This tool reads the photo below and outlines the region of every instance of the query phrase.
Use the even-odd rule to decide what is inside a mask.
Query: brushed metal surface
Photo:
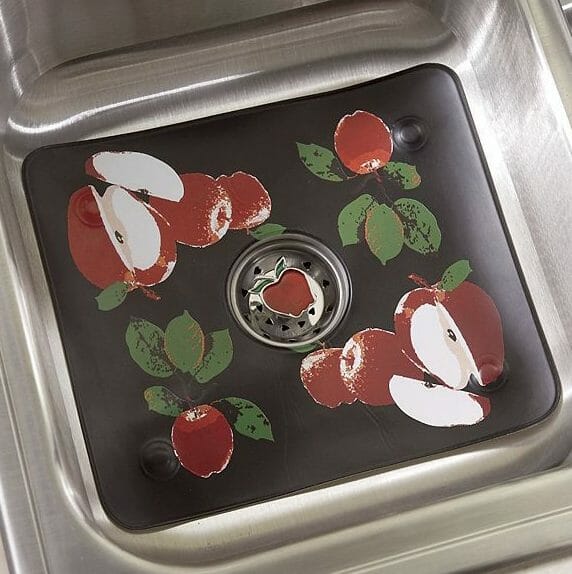
[[[561,5],[565,16],[569,27],[571,32],[572,32],[572,2],[571,2],[567,0],[560,0]]]
[[[566,551],[572,529],[572,469],[563,467],[533,476],[526,476],[561,462],[572,447],[572,358],[568,333],[572,331],[569,272],[572,262],[572,201],[566,196],[572,182],[572,85],[570,39],[558,0],[425,0],[413,1],[335,0],[328,2],[274,0],[234,2],[173,0],[158,10],[156,2],[119,0],[0,0],[0,74],[8,80],[0,87],[0,113],[4,151],[0,209],[0,315],[4,319],[0,331],[0,503],[3,532],[10,564],[14,572],[177,572],[183,567],[192,572],[443,572],[493,567],[539,553]],[[438,62],[453,68],[461,79],[511,235],[562,382],[562,400],[550,417],[534,427],[443,456],[162,530],[134,534],[112,525],[99,504],[79,425],[54,314],[21,185],[20,168],[25,154],[42,145],[150,128],[356,84],[424,62]]]

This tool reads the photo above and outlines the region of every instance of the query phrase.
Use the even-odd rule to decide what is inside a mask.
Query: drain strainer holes
[[[227,296],[234,317],[243,329],[255,339],[276,347],[293,347],[318,341],[328,336],[342,320],[350,304],[351,286],[345,266],[331,250],[315,239],[299,234],[284,234],[279,237],[261,241],[242,253],[232,267],[227,284]]]

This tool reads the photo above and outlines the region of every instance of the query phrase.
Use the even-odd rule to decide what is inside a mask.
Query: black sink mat
[[[50,285],[82,426],[102,503],[112,519],[127,528],[147,528],[197,517],[291,493],[330,481],[475,443],[528,426],[547,415],[559,394],[549,360],[499,216],[494,195],[458,82],[450,72],[438,66],[424,66],[370,83],[332,93],[133,134],[40,148],[28,156],[23,169],[26,191]],[[134,150],[160,157],[178,172],[202,172],[216,176],[241,170],[258,176],[274,201],[270,221],[318,237],[343,259],[351,272],[354,294],[350,316],[327,344],[340,347],[354,332],[371,326],[393,330],[393,312],[400,297],[414,287],[408,277],[412,272],[437,282],[446,267],[459,259],[469,259],[474,270],[469,278],[493,297],[502,317],[507,360],[511,368],[509,383],[492,397],[492,412],[483,422],[469,427],[431,428],[406,417],[396,406],[372,407],[358,403],[331,409],[315,404],[300,382],[299,369],[303,354],[269,348],[250,339],[232,320],[225,301],[225,281],[232,262],[254,240],[245,232],[231,231],[218,243],[202,250],[179,245],[176,269],[168,280],[154,288],[163,299],[154,302],[139,292],[130,294],[122,305],[110,312],[98,311],[94,298],[100,291],[85,280],[72,261],[67,243],[66,214],[70,194],[95,180],[85,174],[84,163],[93,153],[106,150]],[[145,373],[131,360],[125,344],[125,330],[132,316],[143,317],[162,327],[186,308],[207,331],[229,328],[234,345],[234,362],[209,386],[209,401],[229,396],[245,397],[260,406],[271,422],[275,441],[252,440],[235,433],[235,451],[226,470],[203,480],[182,469],[169,481],[150,480],[139,468],[140,446],[152,439],[169,437],[172,419],[149,411],[142,395],[145,388],[159,383],[182,392],[177,376],[159,381]],[[300,162],[295,142],[313,142],[332,148],[332,132],[341,117],[357,109],[367,110],[381,117],[390,126],[403,117],[418,116],[429,126],[429,142],[418,151],[395,150],[393,159],[415,164],[423,179],[420,187],[402,195],[421,200],[437,217],[444,237],[437,255],[425,256],[407,249],[384,266],[361,244],[343,248],[337,232],[337,214],[358,192],[352,182],[332,183],[315,177]]]

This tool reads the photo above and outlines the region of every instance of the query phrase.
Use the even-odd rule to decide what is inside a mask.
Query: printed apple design
[[[386,165],[390,160],[393,150],[393,142],[389,128],[380,118],[368,112],[359,110],[352,114],[344,116],[338,123],[334,136],[334,144],[336,152],[343,164],[354,173],[363,174],[375,172]]]
[[[178,382],[184,384],[185,396],[179,396],[164,385],[154,385],[146,388],[143,395],[149,410],[158,415],[174,419],[171,429],[171,441],[174,453],[184,468],[195,476],[207,478],[224,470],[232,457],[238,433],[248,439],[274,442],[270,421],[260,407],[246,399],[234,396],[212,400],[212,393],[217,391],[218,386],[210,387],[210,383],[230,366],[234,352],[232,339],[228,329],[205,333],[197,320],[187,310],[171,319],[164,330],[159,326],[145,319],[132,317],[125,333],[125,343],[134,362],[149,376],[164,380],[177,373]],[[211,399],[208,404],[205,400],[207,394]]]
[[[160,299],[158,295],[146,288],[164,281],[171,274],[176,262],[176,242],[195,247],[206,247],[219,241],[229,229],[251,229],[260,225],[269,217],[271,209],[270,196],[260,181],[250,174],[239,172],[216,179],[206,174],[188,173],[180,176],[166,163],[148,154],[131,151],[103,151],[93,155],[85,163],[86,174],[108,185],[100,194],[92,184],[79,189],[70,198],[68,209],[68,240],[73,260],[87,280],[104,290],[97,298],[99,309],[112,310],[125,299],[127,293],[139,287],[151,298]]]
[[[155,285],[166,279],[173,270],[176,260],[176,243],[168,222],[157,212],[134,197],[128,192],[117,186],[110,186],[102,198],[92,186],[85,186],[71,195],[68,210],[68,239],[71,255],[77,267],[88,281],[101,288],[105,288],[115,282],[124,282],[132,288]]]
[[[287,269],[278,277],[275,283],[265,286],[261,293],[261,297],[267,307],[279,314],[286,315],[293,317],[299,317],[315,300],[309,285],[307,277],[305,273],[296,269]]]
[[[231,427],[221,412],[210,405],[200,405],[180,414],[176,419],[172,428],[171,438],[175,454],[184,468],[196,476],[207,478],[213,474],[222,472],[229,463],[233,450],[233,435]]]
[[[478,285],[465,281],[451,291],[443,291],[438,285],[421,287],[406,294],[398,304],[395,314],[395,326],[396,334],[405,353],[412,362],[450,388],[463,389],[472,381],[483,388],[498,380],[503,371],[504,357],[504,347],[500,315],[492,299]]]
[[[206,247],[219,241],[226,233],[230,227],[233,210],[230,198],[226,192],[213,177],[198,172],[180,175],[184,186],[184,197],[178,202],[160,199],[152,199],[151,204],[166,217],[175,231],[177,242],[194,247]]]
[[[318,283],[309,275],[300,269],[287,267],[283,256],[277,262],[273,270],[258,277],[252,289],[249,290],[250,296],[250,306],[255,307],[260,303],[274,313],[288,317],[299,318],[306,313],[311,324],[316,324],[322,315],[324,308],[324,295]]]
[[[68,210],[68,240],[73,260],[86,279],[100,288],[105,288],[116,282],[124,282],[130,289],[158,284],[170,275],[176,263],[176,243],[172,229],[164,217],[140,198],[146,198],[154,194],[177,201],[183,196],[183,186],[181,180],[171,167],[156,158],[137,152],[101,152],[91,157],[86,163],[86,173],[106,183],[111,183],[101,196],[93,186],[85,186],[71,195]]]
[[[232,218],[230,224],[230,229],[234,230],[247,229],[251,229],[259,226],[269,218],[271,211],[271,198],[267,191],[259,180],[255,177],[249,174],[240,171],[228,176],[223,175],[217,178],[216,183],[228,196],[232,205]]]
[[[401,351],[398,339],[394,333],[380,329],[371,328],[359,332],[352,336],[345,345],[341,355],[340,368],[342,379],[346,385],[360,401],[368,405],[381,406],[393,404],[393,400],[389,390],[389,382],[393,376],[398,375],[413,378],[422,378],[422,373]]]
[[[162,213],[174,228],[178,242],[193,247],[207,247],[219,241],[229,229],[249,229],[260,226],[270,216],[271,206],[270,196],[259,180],[251,175],[240,171],[228,176],[221,176],[216,179],[208,175],[200,173],[192,173],[180,175],[185,191],[182,199],[178,204],[168,200],[153,198],[150,203]]]
[[[343,349],[335,348],[320,349],[309,354],[302,360],[300,374],[303,385],[317,403],[330,408],[334,408],[344,404],[351,404],[357,399],[356,395],[346,384],[341,374],[340,363]]]
[[[487,417],[491,410],[490,400],[486,397],[467,392],[454,390],[443,385],[437,385],[396,375],[390,380],[389,389],[392,397],[401,411],[411,418],[426,425],[436,427],[443,427],[464,426],[477,424]]]
[[[364,243],[375,258],[384,266],[407,249],[423,255],[435,254],[439,251],[442,235],[437,218],[418,197],[403,197],[401,192],[408,192],[420,187],[422,179],[415,166],[394,157],[394,144],[390,128],[381,118],[370,112],[358,110],[342,117],[337,124],[334,135],[334,150],[315,143],[296,143],[300,160],[311,173],[322,180],[342,186],[350,193],[355,192],[348,203],[340,209],[337,219],[337,228],[341,244],[346,247]],[[422,131],[416,120],[411,119],[409,126]],[[362,193],[366,185],[369,193]]]
[[[115,184],[128,191],[137,192],[144,196],[156,197],[176,202],[182,199],[184,192],[183,184],[180,178],[174,170],[164,162],[148,154],[130,151],[105,151],[94,154],[86,161],[85,168],[87,174],[107,183]]]
[[[487,395],[504,383],[504,347],[500,315],[493,301],[479,286],[465,280],[471,270],[468,261],[462,260],[451,265],[437,284],[431,285],[416,276],[410,276],[421,286],[405,294],[399,302],[394,316],[395,333],[372,328],[361,331],[350,338],[339,354],[337,349],[326,355],[323,351],[308,356],[302,363],[301,376],[303,384],[316,402],[332,408],[356,398],[364,403],[379,406],[395,404],[409,417],[429,426],[446,427],[477,424],[489,415],[492,405]],[[341,379],[350,394],[345,396],[339,384],[339,377],[334,368],[335,360],[339,361]]]

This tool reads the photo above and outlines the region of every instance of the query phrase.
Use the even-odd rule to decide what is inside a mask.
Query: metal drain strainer
[[[227,283],[227,295],[233,315],[242,328],[255,339],[273,346],[291,348],[320,341],[329,335],[342,320],[349,306],[351,295],[351,288],[347,270],[337,255],[316,239],[301,234],[290,233],[261,241],[244,251],[232,266]]]

